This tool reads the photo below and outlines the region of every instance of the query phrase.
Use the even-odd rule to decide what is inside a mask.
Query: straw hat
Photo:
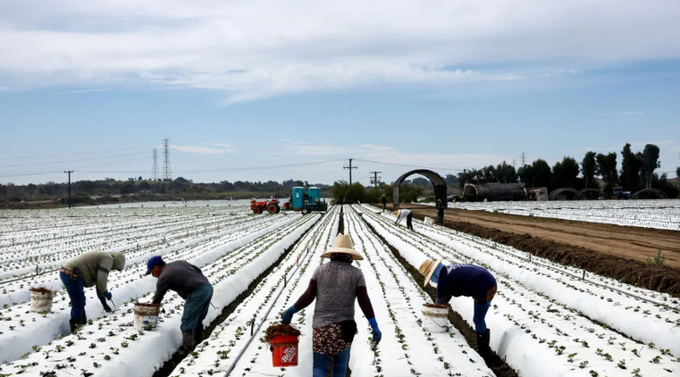
[[[330,258],[333,253],[343,253],[351,255],[353,260],[363,260],[364,258],[352,248],[350,237],[347,235],[339,234],[334,241],[333,246],[321,255],[322,258]]]
[[[437,261],[434,261],[430,259],[426,259],[421,265],[419,268],[419,273],[424,276],[425,276],[424,285],[426,287],[430,280],[432,275],[436,269],[437,266],[441,263],[442,259],[438,259]]]
[[[402,210],[396,210],[395,212],[394,210],[394,214],[397,218],[398,217],[401,211]]]

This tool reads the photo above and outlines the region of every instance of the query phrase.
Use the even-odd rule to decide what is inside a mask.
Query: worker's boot
[[[490,331],[489,329],[484,333],[477,333],[477,346],[478,352],[484,359],[486,361],[491,353],[489,344],[490,340]]]
[[[204,338],[203,339],[204,328],[202,324],[200,322],[194,330],[194,338],[195,344],[196,346],[201,343]]]
[[[177,352],[182,356],[186,356],[194,350],[196,343],[194,337],[194,330],[182,332],[182,344]]]
[[[73,334],[76,330],[78,327],[80,323],[80,319],[70,319],[69,322],[71,334]]]

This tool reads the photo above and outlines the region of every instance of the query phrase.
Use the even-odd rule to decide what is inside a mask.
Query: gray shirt
[[[158,278],[156,290],[153,300],[154,303],[160,303],[168,289],[175,290],[184,300],[199,287],[204,284],[208,283],[208,279],[204,276],[199,268],[183,260],[167,263],[163,268]]]
[[[363,274],[360,269],[355,267],[348,263],[336,261],[332,261],[318,267],[311,278],[317,282],[316,304],[313,319],[313,328],[323,327],[331,324],[354,319],[356,292],[357,287],[366,286],[365,280]]]

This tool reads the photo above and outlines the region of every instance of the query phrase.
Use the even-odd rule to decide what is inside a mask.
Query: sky
[[[518,167],[541,157],[551,165],[568,155],[580,162],[587,151],[619,153],[627,142],[640,152],[648,142],[660,146],[661,171],[674,178],[680,158],[680,2],[673,0],[591,0],[547,1],[529,0],[321,1],[127,0],[62,0],[58,2],[6,0],[0,1],[0,184],[66,182],[70,170],[72,180],[140,177],[153,178],[155,149],[159,179],[163,177],[167,150],[171,178],[182,177],[196,182],[294,180],[331,184],[340,179],[349,180],[349,159],[353,159],[352,180],[369,186],[373,172],[388,184],[414,168],[428,168],[444,176],[505,161]]]

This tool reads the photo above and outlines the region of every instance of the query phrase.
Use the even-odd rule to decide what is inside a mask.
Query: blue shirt
[[[453,297],[463,296],[477,298],[485,298],[487,292],[496,284],[496,280],[491,273],[483,267],[467,264],[452,264],[442,268],[439,275],[439,280],[437,284],[437,302],[446,303]]]

